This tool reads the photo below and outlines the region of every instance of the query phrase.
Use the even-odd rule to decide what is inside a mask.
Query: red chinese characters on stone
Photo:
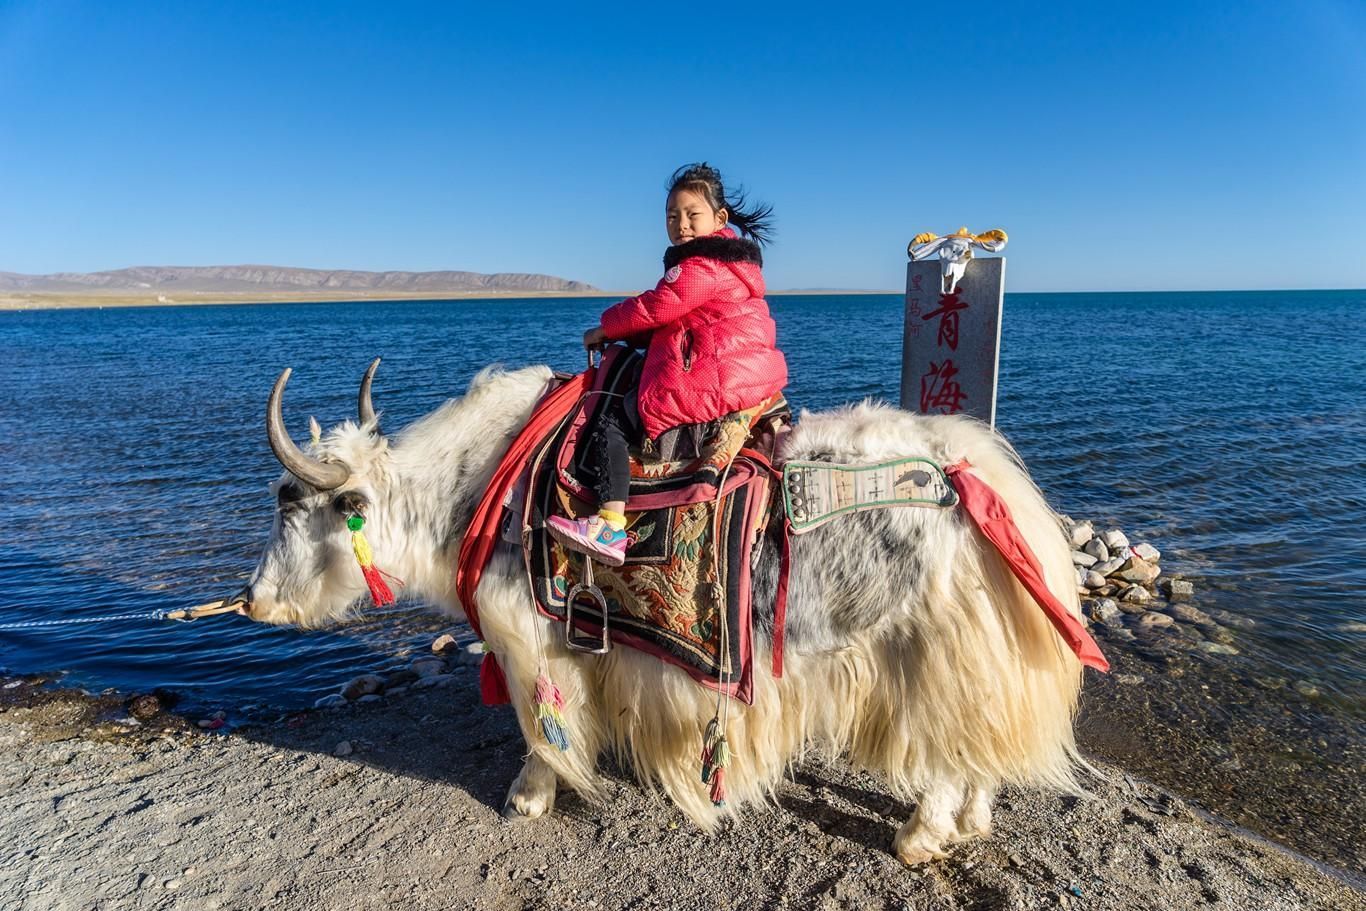
[[[957,350],[959,338],[959,312],[968,308],[968,304],[956,293],[941,295],[938,308],[924,315],[923,320],[927,321],[935,317],[939,318],[937,343],[941,346],[946,345],[953,351]]]
[[[959,371],[951,356],[938,363],[930,362],[930,368],[920,379],[920,412],[925,413],[955,414],[962,411],[967,395],[955,378]],[[922,322],[938,318],[937,347],[957,351],[959,340],[959,313],[969,307],[967,303],[955,292],[940,295],[938,308],[923,315]]]
[[[931,413],[952,414],[961,412],[966,394],[962,390],[960,384],[954,379],[959,371],[951,359],[946,359],[937,364],[931,361],[929,370],[920,378],[920,411],[927,414]]]

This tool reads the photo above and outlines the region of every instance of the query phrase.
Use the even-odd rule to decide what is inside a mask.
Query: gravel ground
[[[564,908],[1077,909],[1366,909],[1366,894],[1321,867],[1221,824],[1157,788],[1104,765],[1111,781],[1095,781],[1091,801],[1009,790],[998,799],[994,835],[958,848],[951,859],[917,869],[904,868],[887,850],[893,833],[912,809],[889,797],[878,781],[836,763],[808,762],[779,790],[777,803],[712,838],[697,832],[679,813],[610,768],[609,803],[596,807],[564,794],[552,818],[511,823],[498,814],[505,789],[519,768],[521,744],[510,710],[483,709],[468,671],[449,688],[412,692],[377,703],[293,715],[268,723],[205,734],[175,715],[162,714],[130,725],[120,696],[91,697],[19,686],[0,707],[0,816],[6,836],[0,854],[0,909],[177,909]]]

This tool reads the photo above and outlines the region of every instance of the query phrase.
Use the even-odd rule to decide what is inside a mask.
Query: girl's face
[[[680,188],[669,195],[666,205],[666,228],[671,244],[675,245],[715,233],[725,227],[729,216],[725,209],[713,210],[705,197],[694,190]]]

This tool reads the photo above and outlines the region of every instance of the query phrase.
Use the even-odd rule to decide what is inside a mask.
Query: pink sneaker
[[[596,515],[591,517],[572,520],[557,516],[552,516],[546,520],[546,526],[550,533],[568,549],[591,556],[607,566],[619,566],[624,563],[628,537],[624,530],[617,530]]]

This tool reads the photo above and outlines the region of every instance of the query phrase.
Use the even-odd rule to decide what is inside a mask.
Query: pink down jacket
[[[602,313],[601,326],[608,338],[641,344],[648,335],[648,345],[638,395],[639,412],[646,435],[653,439],[674,426],[707,422],[761,403],[787,385],[786,357],[776,348],[776,328],[764,296],[760,247],[726,227],[717,233],[668,248],[664,256],[665,275],[654,289],[614,305]]]

